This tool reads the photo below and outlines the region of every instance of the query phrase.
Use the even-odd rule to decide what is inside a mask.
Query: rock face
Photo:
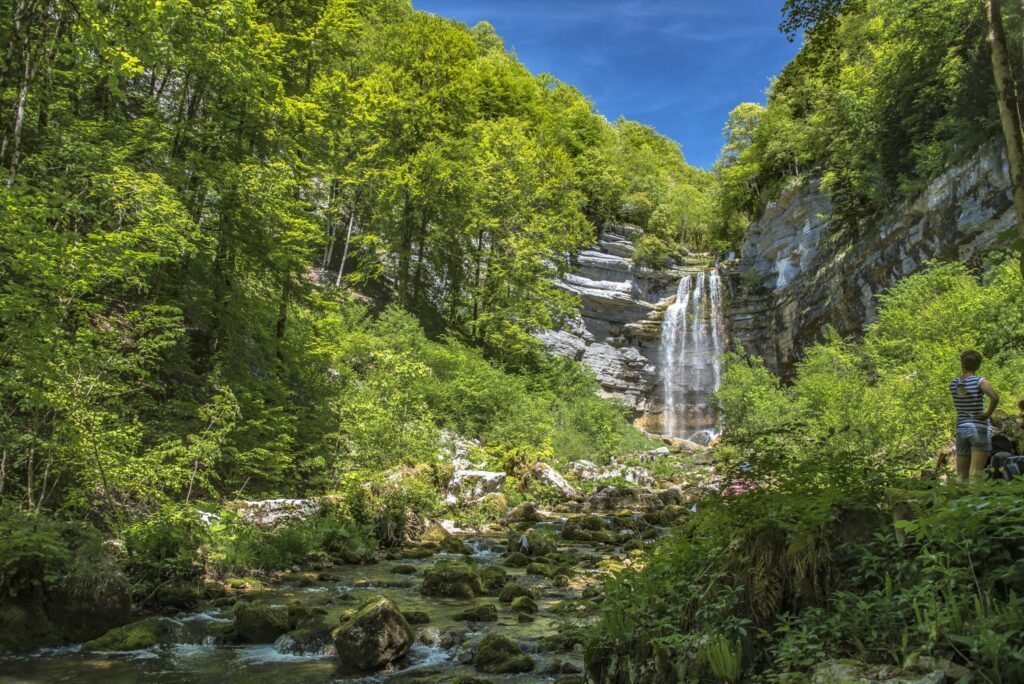
[[[475,500],[492,493],[500,492],[507,477],[505,473],[479,470],[456,470],[448,486],[446,501],[453,504],[459,500]]]
[[[814,183],[787,190],[750,229],[743,243],[742,258],[728,273],[727,323],[732,338],[749,352],[764,358],[767,366],[776,373],[788,375],[805,347],[821,339],[825,327],[831,325],[843,336],[857,333],[876,316],[876,296],[932,259],[959,260],[975,266],[998,241],[998,234],[1014,224],[1009,182],[1001,144],[991,144],[934,179],[918,198],[859,231],[839,231],[830,223],[831,205]]]
[[[540,337],[549,351],[583,362],[594,370],[606,396],[617,398],[636,410],[638,415],[654,413],[660,410],[658,361],[660,352],[661,317],[675,292],[679,279],[678,274],[638,267],[632,259],[635,239],[643,233],[640,229],[628,226],[608,226],[593,249],[580,252],[575,258],[576,270],[560,281],[559,286],[581,298],[580,315],[567,323],[561,330],[544,332]]]

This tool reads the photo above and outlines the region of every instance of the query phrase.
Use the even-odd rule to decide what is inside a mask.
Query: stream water
[[[172,643],[140,651],[111,653],[84,653],[75,645],[16,656],[0,656],[0,684],[70,682],[115,684],[140,682],[259,683],[338,682],[447,682],[459,675],[477,675],[468,661],[477,639],[496,630],[518,641],[537,664],[532,674],[499,676],[502,682],[549,682],[583,667],[581,653],[542,653],[541,637],[558,633],[560,616],[556,612],[559,603],[580,598],[581,592],[598,581],[602,571],[593,568],[599,558],[625,558],[620,546],[560,541],[558,552],[581,560],[568,587],[557,587],[552,579],[528,574],[523,569],[505,568],[511,579],[542,591],[535,621],[522,623],[507,604],[499,604],[493,596],[467,600],[422,596],[419,590],[424,570],[439,560],[464,557],[440,552],[427,559],[386,561],[360,566],[335,566],[309,572],[285,573],[269,581],[259,598],[277,605],[297,601],[327,610],[327,620],[336,625],[342,611],[356,604],[363,595],[382,594],[393,600],[403,611],[426,611],[431,623],[416,628],[417,642],[405,660],[389,671],[366,676],[340,675],[336,657],[326,654],[288,654],[283,644],[219,645],[215,633],[232,619],[232,608],[201,605],[197,611],[165,617],[171,621]],[[502,535],[463,535],[473,552],[472,560],[481,567],[504,565],[506,537]],[[499,619],[497,623],[466,623],[455,619],[458,612],[483,603],[498,603]],[[416,574],[396,574],[391,570],[397,563],[416,567]],[[458,643],[436,645],[438,635],[454,634]],[[560,528],[564,518],[539,523]]]

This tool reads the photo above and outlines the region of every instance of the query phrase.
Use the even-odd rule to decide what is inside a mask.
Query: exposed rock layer
[[[1013,226],[1013,211],[1002,145],[992,144],[934,179],[917,199],[898,208],[883,219],[856,230],[840,231],[830,223],[831,205],[813,183],[786,191],[750,230],[745,238],[740,261],[730,270],[727,321],[732,339],[751,353],[764,358],[767,366],[778,374],[788,375],[805,347],[821,339],[827,326],[833,326],[842,336],[856,334],[876,316],[876,296],[933,259],[958,260],[976,266],[998,242],[998,234]]]

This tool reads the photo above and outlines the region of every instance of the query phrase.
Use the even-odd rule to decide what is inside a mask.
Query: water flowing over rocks
[[[815,182],[787,189],[750,229],[743,243],[741,260],[728,270],[727,324],[732,338],[752,354],[763,357],[769,369],[787,376],[804,348],[821,339],[827,326],[833,326],[841,336],[857,334],[876,317],[876,296],[933,259],[957,260],[973,265],[980,264],[985,254],[999,243],[998,234],[1014,225],[1013,209],[1002,143],[990,145],[936,177],[916,199],[907,203],[880,220],[853,230],[838,231],[830,222],[831,206]]]

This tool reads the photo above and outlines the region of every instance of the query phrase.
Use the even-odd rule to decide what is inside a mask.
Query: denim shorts
[[[992,451],[991,430],[989,426],[985,426],[970,424],[957,426],[956,437],[956,449],[957,455],[964,456],[970,455],[972,450],[987,451]]]

